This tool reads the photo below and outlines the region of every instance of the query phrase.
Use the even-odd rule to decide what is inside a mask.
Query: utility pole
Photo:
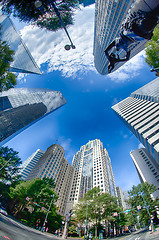
[[[45,223],[47,222],[47,218],[51,207],[53,201],[54,195],[50,196],[52,197],[49,208],[47,211],[47,213],[44,221],[43,226],[41,230],[43,232],[44,231]]]
[[[85,226],[84,239],[85,240],[85,239],[87,232],[87,222],[88,208],[88,200],[87,202],[86,211],[86,215]]]

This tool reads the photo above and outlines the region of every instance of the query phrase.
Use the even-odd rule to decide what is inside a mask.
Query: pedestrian
[[[46,229],[46,232],[48,232],[48,226]]]
[[[149,233],[152,234],[152,224],[150,222],[149,229]]]

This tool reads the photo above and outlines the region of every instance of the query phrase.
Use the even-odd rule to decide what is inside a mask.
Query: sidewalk
[[[146,233],[145,240],[159,240],[159,227],[157,227],[155,232],[152,232],[150,235],[149,231]],[[44,234],[51,236],[53,239],[58,240],[63,240],[62,237],[56,236],[54,234],[46,233]],[[69,237],[66,239],[71,240],[84,240],[83,238],[75,237]],[[122,235],[124,236],[116,237],[115,238],[117,240],[121,238],[128,237],[128,235]],[[132,234],[129,235],[131,239],[132,235]],[[112,238],[108,238],[106,239],[110,239]],[[114,238],[112,239],[113,240]]]
[[[151,240],[155,239],[159,239],[159,227],[157,227],[155,232],[152,232],[151,234],[148,232],[147,231],[146,238],[145,240],[153,239]]]

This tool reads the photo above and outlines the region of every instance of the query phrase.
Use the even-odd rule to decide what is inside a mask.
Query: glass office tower
[[[11,64],[10,72],[32,73],[37,74],[42,74],[41,70],[40,70],[32,56],[30,52],[20,37],[13,24],[10,18],[4,15],[0,12],[0,28],[1,26],[0,33],[0,38],[2,41],[6,41],[7,44],[10,48],[12,50],[15,52],[14,57],[13,55],[14,60]]]
[[[159,78],[156,79],[134,92],[127,98],[113,106],[112,108],[120,119],[121,119],[132,132],[145,147],[148,151],[153,157],[159,165]]]
[[[106,56],[105,55],[104,51],[113,40],[117,37],[119,37],[120,28],[124,19],[125,19],[129,9],[130,9],[132,4],[133,4],[134,0],[97,0],[95,4],[95,17],[94,38],[94,51],[93,49],[95,67],[100,74],[104,75],[108,73],[108,66],[109,62]],[[131,57],[135,56],[137,53],[144,49],[146,41],[145,39],[145,41],[135,46],[135,47],[131,52]],[[115,65],[115,67],[113,71],[120,67],[121,65],[125,63],[126,62],[120,62]],[[119,54],[121,57],[125,56],[125,51],[121,50],[120,49]]]
[[[60,107],[66,103],[66,101],[62,94],[58,91],[54,91],[46,89],[39,89],[29,88],[31,89],[23,88],[12,88],[7,91],[1,92],[0,95],[0,145],[2,145],[8,141],[16,135],[34,123],[48,114]]]

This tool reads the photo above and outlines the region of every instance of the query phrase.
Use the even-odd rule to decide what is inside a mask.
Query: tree
[[[10,204],[11,207],[10,212],[14,212],[14,215],[19,219],[23,218],[23,222],[25,220],[27,224],[27,222],[32,226],[36,226],[37,225],[37,221],[38,219],[42,220],[38,223],[38,227],[40,226],[42,227],[46,214],[46,213],[49,208],[51,201],[52,197],[50,196],[53,196],[53,202],[55,202],[58,198],[54,190],[55,187],[54,180],[45,178],[41,179],[37,178],[38,179],[33,179],[29,181],[23,181],[16,185],[16,187],[10,189],[11,205]],[[56,212],[56,205],[52,204],[49,212],[47,225],[50,229],[55,230],[59,227],[61,226],[61,217]],[[27,197],[28,201],[26,199]]]
[[[12,73],[7,70],[10,68],[10,64],[13,60],[14,51],[12,51],[6,43],[5,41],[0,41],[0,92],[7,90],[14,87],[17,83],[15,74]]]
[[[12,148],[4,147],[0,147],[0,177],[1,181],[5,181],[5,182],[9,181],[11,183],[15,181],[18,181],[20,177],[18,174],[20,169],[21,160],[18,155],[18,152],[14,151]]]
[[[153,32],[153,35],[151,39],[146,45],[146,56],[145,60],[147,64],[151,67],[155,68],[159,67],[159,25],[157,25]]]
[[[77,6],[78,2],[77,0],[54,0],[56,1],[50,0],[40,0],[41,4],[43,5],[39,8],[35,7],[35,0],[24,0],[26,1],[18,0],[0,0],[0,2],[2,6],[2,11],[7,14],[11,14],[11,13],[16,17],[17,17],[22,21],[36,25],[42,28],[45,28],[52,31],[55,31],[61,28],[62,28],[61,24],[56,14],[52,5],[52,1],[55,4],[65,25],[65,26],[73,24],[73,17],[74,9],[76,9],[78,5]]]
[[[152,193],[157,190],[156,186],[152,185],[154,184],[149,184],[146,182],[132,187],[132,190],[129,191],[130,199],[129,198],[129,203],[134,211],[134,214],[137,214],[137,212],[139,213],[140,219],[143,223],[148,224],[148,223],[150,219],[149,212],[151,216],[155,210],[156,212],[156,206],[159,206],[159,199],[153,200],[151,196]],[[138,212],[137,207],[140,206],[141,206],[141,210]]]
[[[85,218],[86,220],[86,212],[87,214],[87,219],[93,223],[95,227],[95,237],[97,240],[97,231],[99,224],[100,226],[101,221],[106,221],[108,222],[115,221],[115,218],[113,217],[113,213],[119,211],[119,208],[117,204],[117,199],[107,193],[103,193],[101,192],[99,187],[96,187],[86,193],[84,197],[85,198],[80,199],[79,203],[76,206],[75,210],[75,214],[78,220],[82,222]],[[88,212],[87,210],[88,207]]]

